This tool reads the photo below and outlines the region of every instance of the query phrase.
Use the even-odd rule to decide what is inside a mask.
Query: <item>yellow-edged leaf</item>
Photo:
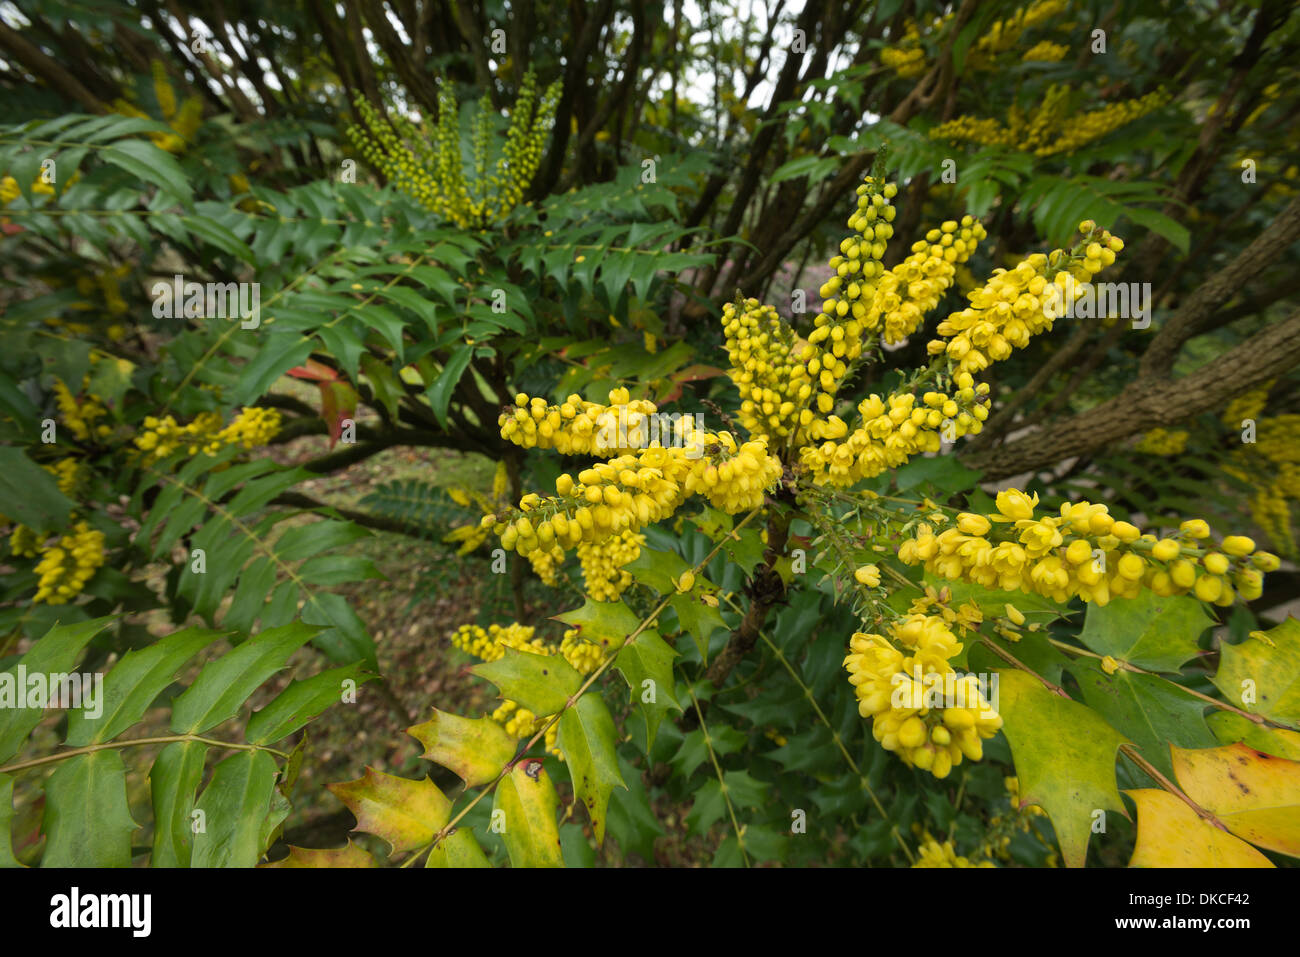
[[[1195,813],[1187,803],[1173,794],[1160,789],[1139,789],[1124,792],[1137,804],[1137,839],[1129,867],[1157,868],[1186,867],[1208,868],[1273,867],[1272,863],[1261,853],[1244,841],[1215,826]]]
[[[278,861],[261,865],[266,868],[374,868],[378,866],[373,856],[358,845],[349,840],[344,847],[336,849],[318,849],[304,848],[290,845],[288,856]]]
[[[1171,748],[1178,784],[1193,801],[1216,816],[1232,833],[1260,847],[1300,858],[1300,763],[1260,752],[1244,744],[1236,744],[1225,747],[1193,750]]]

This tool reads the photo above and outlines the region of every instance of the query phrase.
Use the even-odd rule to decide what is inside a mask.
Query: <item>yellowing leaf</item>
[[[1064,863],[1071,867],[1083,866],[1092,828],[1097,815],[1113,809],[1127,816],[1116,786],[1115,769],[1116,751],[1127,740],[1090,708],[1047,690],[1039,680],[1020,670],[999,671],[1000,709],[1005,721],[1004,730],[1011,747],[1022,803],[1041,805],[1048,814],[1058,837]]]
[[[1194,812],[1188,804],[1173,794],[1160,789],[1138,789],[1124,792],[1137,804],[1137,838],[1130,866],[1151,868],[1184,867],[1222,868],[1251,867],[1265,868],[1274,866],[1265,856],[1245,842],[1212,824]]]
[[[383,838],[390,846],[390,854],[414,850],[431,842],[436,834],[450,819],[451,803],[430,779],[413,780],[389,775],[367,767],[363,777],[354,781],[327,785],[330,789],[357,817],[357,829]]]
[[[1300,761],[1300,733],[1285,729],[1264,727],[1236,713],[1220,711],[1208,717],[1207,723],[1220,743],[1226,745],[1240,742],[1266,754],[1295,761]]]
[[[1174,765],[1179,785],[1192,800],[1215,815],[1231,832],[1258,846],[1300,858],[1300,763],[1262,753],[1242,743],[1224,747],[1198,750],[1172,748]]]
[[[529,758],[519,762],[495,789],[493,815],[494,827],[499,829],[514,868],[564,866],[556,817],[558,797],[541,760]]]
[[[1267,632],[1268,641],[1250,638],[1238,644],[1222,643],[1220,651],[1221,657],[1218,671],[1212,680],[1228,701],[1246,710],[1292,726],[1300,726],[1300,621],[1289,617],[1285,622]]]
[[[474,787],[488,783],[514,758],[518,744],[499,724],[487,718],[469,719],[435,709],[430,721],[409,728],[407,733],[416,738],[425,748],[423,757],[451,770],[464,780],[467,787]]]
[[[425,862],[426,868],[486,868],[491,866],[474,836],[472,829],[465,826],[460,826],[453,829],[441,842],[430,851]]]
[[[289,845],[289,856],[278,861],[261,865],[265,868],[374,868],[378,866],[372,855],[362,848],[350,841],[343,847],[336,849],[311,849]]]

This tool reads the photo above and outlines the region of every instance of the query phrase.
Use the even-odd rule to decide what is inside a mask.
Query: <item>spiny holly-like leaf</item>
[[[566,660],[556,655],[539,655],[506,648],[504,656],[496,661],[476,665],[469,671],[497,685],[503,698],[512,700],[537,715],[549,715],[561,710],[582,684],[582,677]]]
[[[45,783],[46,802],[43,829],[46,835],[46,845],[42,860],[42,867],[127,867],[131,859],[131,833],[138,828],[129,811],[126,787],[126,767],[117,750],[102,750],[73,757],[62,763]]]
[[[154,701],[172,682],[177,671],[196,654],[221,636],[221,632],[204,629],[191,628],[174,633],[145,648],[126,653],[104,678],[99,717],[88,717],[85,708],[69,712],[67,746],[82,746],[109,741],[139,721]]]
[[[1116,786],[1115,769],[1116,751],[1126,739],[1090,708],[1050,692],[1035,678],[1019,670],[999,671],[1000,709],[1005,721],[1004,730],[1011,748],[1023,802],[1042,806],[1052,820],[1066,866],[1083,866],[1096,811],[1114,810],[1126,813]]]
[[[464,780],[467,787],[476,787],[491,782],[517,753],[517,742],[497,723],[488,718],[470,719],[434,709],[431,720],[408,729],[408,733],[417,739],[425,749],[423,757],[451,770]]]
[[[1200,602],[1189,597],[1163,597],[1143,588],[1137,598],[1112,600],[1104,606],[1088,603],[1084,626],[1079,636],[1080,641],[1092,651],[1134,664],[1148,670],[1177,672],[1186,661],[1198,653],[1197,638],[1213,622]]]
[[[476,839],[471,828],[464,826],[458,826],[451,831],[448,836],[430,851],[425,862],[426,868],[487,868],[491,866]]]
[[[350,839],[344,847],[336,849],[309,849],[290,845],[288,856],[275,862],[261,864],[261,867],[290,869],[305,868],[374,868],[379,867],[373,856]]]
[[[500,820],[501,833],[513,868],[564,867],[556,817],[558,802],[557,794],[541,760],[526,758],[515,765],[494,791],[493,817]]]
[[[0,762],[6,761],[14,755],[46,714],[43,708],[18,707],[26,698],[26,689],[17,687],[18,666],[22,666],[28,675],[38,674],[45,675],[70,672],[86,644],[113,621],[110,616],[69,625],[57,625],[39,639],[15,665],[0,675]]]
[[[1281,624],[1265,633],[1267,640],[1248,638],[1240,644],[1221,644],[1219,669],[1212,680],[1228,701],[1246,710],[1294,727],[1300,727],[1300,621],[1289,618]]]
[[[386,774],[367,767],[362,778],[349,782],[328,785],[329,789],[351,810],[358,822],[356,829],[377,835],[390,845],[390,854],[415,850],[430,843],[436,834],[450,819],[451,803],[429,778],[413,780]]]
[[[672,551],[642,548],[637,558],[623,567],[637,581],[647,585],[663,595],[674,593],[681,575],[692,567],[679,555]]]
[[[1179,785],[1192,800],[1214,815],[1234,834],[1258,846],[1300,858],[1300,763],[1262,753],[1242,743],[1218,748],[1191,750],[1173,747],[1173,762]]]
[[[1266,868],[1274,866],[1264,855],[1244,841],[1215,826],[1194,812],[1181,798],[1161,789],[1139,789],[1125,792],[1137,805],[1137,838],[1129,867],[1167,868],[1178,867],[1222,868]]]
[[[154,816],[153,850],[150,863],[154,867],[189,867],[192,858],[193,840],[193,811],[198,788],[202,781],[208,746],[195,740],[168,744],[156,758],[149,775]]]
[[[362,673],[360,662],[343,667],[327,670],[309,678],[294,681],[266,706],[252,715],[247,725],[245,737],[248,742],[256,744],[271,744],[297,731],[331,705],[343,700],[345,687],[354,691],[356,686],[377,679],[375,675]]]
[[[196,804],[203,826],[194,836],[192,867],[254,867],[266,849],[263,833],[265,820],[272,809],[272,801],[278,770],[274,759],[266,751],[242,751],[217,763],[211,780]]]
[[[287,625],[263,631],[230,652],[206,665],[190,687],[174,701],[171,728],[173,732],[199,734],[233,717],[254,690],[283,667],[291,654],[323,629],[295,622]]]
[[[647,732],[647,753],[652,749],[657,729],[666,711],[670,707],[682,712],[682,707],[673,697],[672,659],[678,654],[653,630],[645,630],[619,651],[614,664],[627,681],[634,701],[640,705],[646,720]]]
[[[669,603],[676,613],[682,628],[690,633],[701,655],[701,659],[707,662],[709,641],[714,632],[727,626],[718,609],[704,601],[701,595],[693,594],[673,594]]]
[[[7,774],[0,774],[0,869],[23,867],[13,854],[11,836],[11,822],[14,813],[12,800],[14,780]]]
[[[640,619],[620,600],[612,602],[596,601],[588,597],[582,607],[553,617],[557,620],[578,629],[582,637],[598,645],[603,649],[620,648],[640,623]]]
[[[603,843],[609,797],[615,787],[627,787],[618,769],[616,752],[618,739],[613,720],[599,695],[588,694],[581,697],[573,708],[566,710],[559,721],[558,746],[564,755],[576,796],[587,807],[597,844]]]
[[[1220,744],[1229,745],[1239,742],[1264,753],[1294,761],[1300,761],[1300,733],[1284,729],[1264,727],[1238,714],[1219,710],[1208,718],[1207,722]]]
[[[1167,776],[1174,774],[1168,748],[1170,744],[1191,748],[1213,747],[1216,741],[1204,719],[1206,703],[1173,684],[1155,676],[1120,670],[1108,676],[1095,659],[1082,659],[1071,664],[1070,669],[1079,682],[1086,704],[1103,716],[1110,725],[1131,739],[1146,759]]]

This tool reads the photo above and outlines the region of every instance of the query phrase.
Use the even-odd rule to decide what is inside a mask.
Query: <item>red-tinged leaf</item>
[[[379,867],[373,856],[362,848],[349,840],[344,847],[336,849],[317,849],[303,848],[290,845],[288,856],[275,862],[260,865],[265,868],[282,868],[286,869],[309,868],[313,869],[326,868],[374,868]]]
[[[451,803],[430,779],[413,780],[389,775],[367,767],[363,777],[354,781],[327,785],[329,789],[352,811],[358,822],[356,830],[368,832],[384,839],[390,846],[390,854],[414,850],[430,843],[436,834],[450,819]]]
[[[296,378],[319,382],[330,382],[340,380],[339,372],[313,359],[308,359],[304,365],[291,368],[286,374]]]
[[[343,422],[354,417],[358,401],[358,394],[348,382],[341,380],[329,382],[321,382],[320,387],[322,398],[322,416],[329,426],[331,449],[335,446],[342,434]]]

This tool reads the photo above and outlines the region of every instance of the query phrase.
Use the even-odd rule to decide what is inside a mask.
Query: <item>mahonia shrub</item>
[[[1218,535],[1198,516],[1145,528],[1102,502],[1072,500],[1049,512],[1034,491],[1004,487],[991,498],[947,452],[965,436],[979,434],[991,411],[990,369],[1052,327],[1124,251],[1124,241],[1090,220],[1079,223],[1075,242],[998,269],[966,293],[967,304],[931,325],[923,366],[878,375],[885,349],[920,333],[985,238],[985,227],[969,216],[936,224],[892,268],[884,265],[899,191],[876,170],[861,183],[812,323],[792,324],[755,298],[726,303],[719,316],[734,399],[700,414],[674,412],[620,384],[601,401],[575,393],[516,394],[496,420],[501,438],[554,459],[553,481],[510,502],[485,501],[477,532],[553,579],[576,556],[584,601],[549,624],[464,624],[449,637],[455,650],[481,660],[470,671],[497,686],[504,703],[478,719],[441,711],[409,732],[466,786],[450,797],[431,782],[377,774],[335,788],[360,821],[408,864],[550,866],[583,862],[611,831],[623,852],[650,857],[656,832],[644,781],[668,800],[692,801],[685,823],[703,836],[720,820],[725,829],[714,864],[882,857],[916,866],[1083,865],[1098,813],[1133,841],[1132,864],[1170,863],[1169,828],[1194,829],[1192,859],[1271,865],[1267,855],[1300,852],[1283,828],[1225,817],[1224,761],[1238,762],[1247,778],[1267,775],[1265,752],[1295,758],[1299,713],[1275,692],[1295,677],[1300,628],[1294,621],[1222,647],[1213,696],[1186,686],[1216,609],[1256,597],[1280,560],[1244,534]],[[959,832],[948,783],[957,777],[991,807],[1012,805]],[[1157,727],[1144,717],[1158,706],[1175,717]],[[1120,785],[1138,810],[1135,834]],[[1023,17],[999,29],[1013,31],[1033,25]],[[1114,858],[1107,838],[1094,852]]]

